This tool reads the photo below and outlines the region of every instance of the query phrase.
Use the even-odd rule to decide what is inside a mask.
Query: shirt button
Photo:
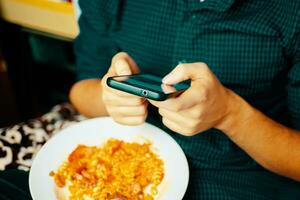
[[[206,0],[199,0],[201,3],[205,1]]]
[[[194,13],[192,16],[192,19],[196,19],[196,15]]]

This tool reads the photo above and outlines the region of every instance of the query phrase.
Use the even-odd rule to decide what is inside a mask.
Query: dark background
[[[40,116],[48,111],[56,104],[68,101],[68,91],[75,80],[74,67],[74,57],[72,49],[72,42],[59,38],[52,37],[52,36],[30,31],[15,25],[0,21],[0,128],[6,126],[14,124],[32,118]]]

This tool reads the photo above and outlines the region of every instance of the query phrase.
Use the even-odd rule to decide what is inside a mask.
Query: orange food
[[[115,199],[134,200],[152,200],[157,192],[157,187],[161,182],[164,176],[164,167],[163,162],[156,154],[151,151],[149,143],[142,144],[125,142],[111,138],[103,147],[91,147],[80,145],[69,155],[68,160],[63,163],[56,172],[51,172],[50,175],[54,177],[56,185],[61,188],[67,186],[70,193],[70,200],[88,199],[99,200],[111,200]]]

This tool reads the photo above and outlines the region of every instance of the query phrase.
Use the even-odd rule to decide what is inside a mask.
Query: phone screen
[[[162,83],[162,78],[160,77],[149,74],[137,74],[135,75],[123,76],[113,77],[114,80],[125,83],[129,85],[149,90],[154,91],[165,94],[169,94],[187,89],[189,86],[189,81],[185,81],[177,84],[171,85],[167,85]]]

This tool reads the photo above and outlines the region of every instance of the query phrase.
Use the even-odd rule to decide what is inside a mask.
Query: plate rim
[[[73,129],[77,127],[75,126],[80,126],[84,123],[85,125],[89,123],[93,123],[93,121],[104,120],[102,121],[108,120],[118,125],[118,126],[133,127],[133,126],[119,124],[112,119],[112,118],[107,116],[103,117],[99,117],[88,119],[86,119],[77,123],[71,124],[68,126],[56,132],[54,136],[53,136],[43,145],[39,151],[35,156],[32,163],[29,173],[28,181],[29,185],[30,194],[33,200],[38,200],[33,196],[34,192],[33,188],[33,181],[34,181],[33,177],[32,166],[34,169],[35,160],[42,154],[39,152],[46,151],[43,149],[45,149],[52,143],[54,143],[50,141],[54,141],[56,137],[62,137],[61,134],[66,134],[68,129]],[[183,192],[179,200],[181,200],[184,196],[187,190],[189,184],[190,174],[189,164],[186,156],[182,148],[172,136],[162,129],[154,125],[147,122],[143,124],[137,126],[146,126],[144,125],[160,130],[160,132],[170,139],[178,148],[178,149],[182,155],[183,160],[185,163],[184,165],[186,170],[185,171],[184,177],[186,177],[186,183],[184,188],[182,188]]]

